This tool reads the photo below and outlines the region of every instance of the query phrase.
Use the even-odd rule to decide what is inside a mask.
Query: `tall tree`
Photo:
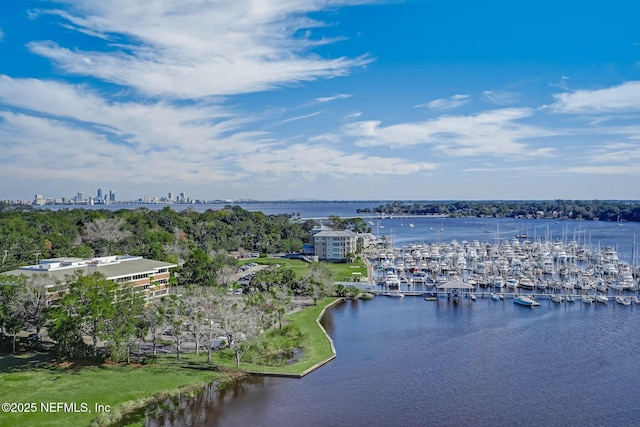
[[[145,298],[141,292],[136,290],[131,286],[125,286],[116,292],[118,296],[114,304],[114,314],[106,323],[104,336],[107,341],[107,348],[109,355],[113,361],[119,362],[125,359],[130,363],[131,345],[132,339],[136,337],[137,328],[142,316]]]
[[[330,295],[334,281],[334,275],[330,268],[326,264],[318,262],[313,262],[310,267],[307,274],[311,287],[310,291],[315,305],[319,299],[323,298],[326,296]]]
[[[166,303],[165,299],[160,301],[148,304],[143,310],[142,318],[144,323],[143,324],[146,330],[150,334],[152,342],[152,349],[153,355],[157,355],[157,341],[163,329],[166,324],[166,320],[163,314],[164,312],[162,305]]]
[[[161,299],[162,304],[160,307],[162,315],[163,314],[166,325],[168,326],[175,341],[176,345],[177,358],[181,359],[181,347],[184,336],[183,328],[184,326],[187,313],[185,301],[176,294],[171,294]]]
[[[216,303],[217,311],[217,317],[219,321],[222,332],[221,336],[225,337],[229,347],[234,352],[236,359],[236,367],[239,368],[240,362],[247,345],[247,341],[259,334],[263,329],[263,323],[264,315],[252,305],[246,304],[245,300],[228,296],[224,296]]]
[[[47,287],[55,283],[48,275],[38,275],[40,274],[29,277],[16,298],[15,307],[15,311],[22,320],[27,328],[34,328],[36,332],[36,343],[40,338],[40,333],[46,319],[47,297]]]
[[[287,311],[291,309],[291,295],[292,291],[287,287],[283,285],[271,287],[269,294],[269,303],[274,317],[277,321],[279,330],[282,328],[282,320]]]
[[[93,357],[97,356],[98,344],[98,338],[106,332],[107,323],[111,320],[116,313],[116,308],[114,304],[114,293],[117,288],[116,282],[106,279],[104,275],[96,272],[90,275],[75,274],[70,283],[68,292],[59,301],[59,305],[65,308],[67,312],[78,317],[81,327],[81,333],[91,337],[93,350]]]
[[[19,295],[19,291],[23,288],[26,280],[25,276],[0,275],[0,332],[5,333],[5,328],[7,324],[14,317],[14,312],[15,302]]]

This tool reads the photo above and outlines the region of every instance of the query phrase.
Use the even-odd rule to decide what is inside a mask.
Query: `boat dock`
[[[575,298],[577,303],[582,295],[583,294],[568,294],[536,293],[514,292],[506,292],[502,293],[496,292],[484,291],[476,292],[471,293],[463,292],[456,295],[462,299],[471,299],[471,294],[472,294],[479,299],[485,298],[490,299],[493,293],[503,298],[500,299],[513,299],[517,296],[526,296],[538,300],[550,300],[553,295],[563,296],[563,302],[566,302],[566,297],[570,296]],[[431,294],[443,299],[449,298],[453,298],[454,294],[440,291],[439,293],[435,289],[432,291],[412,291],[402,290],[401,294],[405,296],[417,297],[421,297],[427,294]],[[370,289],[365,291],[374,295],[384,296],[395,291],[391,291],[384,289]],[[613,295],[608,295],[610,302],[613,302]],[[596,294],[587,294],[594,297]]]

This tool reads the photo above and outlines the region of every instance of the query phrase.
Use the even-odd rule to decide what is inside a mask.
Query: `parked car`
[[[226,337],[224,336],[217,336],[212,345],[212,349],[214,350],[218,350],[223,349],[228,347],[228,342]]]

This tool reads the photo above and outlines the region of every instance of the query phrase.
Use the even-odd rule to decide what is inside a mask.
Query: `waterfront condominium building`
[[[339,261],[348,259],[347,254],[356,252],[356,233],[349,230],[324,230],[316,233],[312,236],[314,247],[314,254],[321,260]]]
[[[45,275],[52,280],[47,286],[50,300],[56,299],[59,293],[65,289],[66,282],[76,274],[90,275],[96,272],[102,273],[107,280],[111,280],[122,286],[126,284],[132,285],[134,289],[144,293],[147,302],[168,294],[169,280],[170,274],[169,269],[178,265],[144,258],[140,256],[117,255],[91,258],[57,258],[40,260],[38,264],[21,267],[3,274],[32,276],[37,275]]]

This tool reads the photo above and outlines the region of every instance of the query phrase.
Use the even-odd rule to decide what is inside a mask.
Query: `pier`
[[[610,247],[592,249],[576,241],[529,241],[527,236],[517,236],[509,240],[496,241],[492,244],[487,242],[453,241],[449,243],[412,244],[399,248],[379,248],[368,253],[369,283],[365,290],[375,295],[404,296],[421,296],[425,294],[437,294],[438,298],[451,298],[457,292],[457,299],[489,298],[494,292],[501,299],[512,299],[519,295],[541,300],[561,299],[568,303],[578,302],[584,294],[604,300],[605,295],[614,304],[616,296],[625,296],[630,301],[640,304],[640,267],[620,259],[616,251]],[[573,301],[566,301],[567,297],[572,297]]]

